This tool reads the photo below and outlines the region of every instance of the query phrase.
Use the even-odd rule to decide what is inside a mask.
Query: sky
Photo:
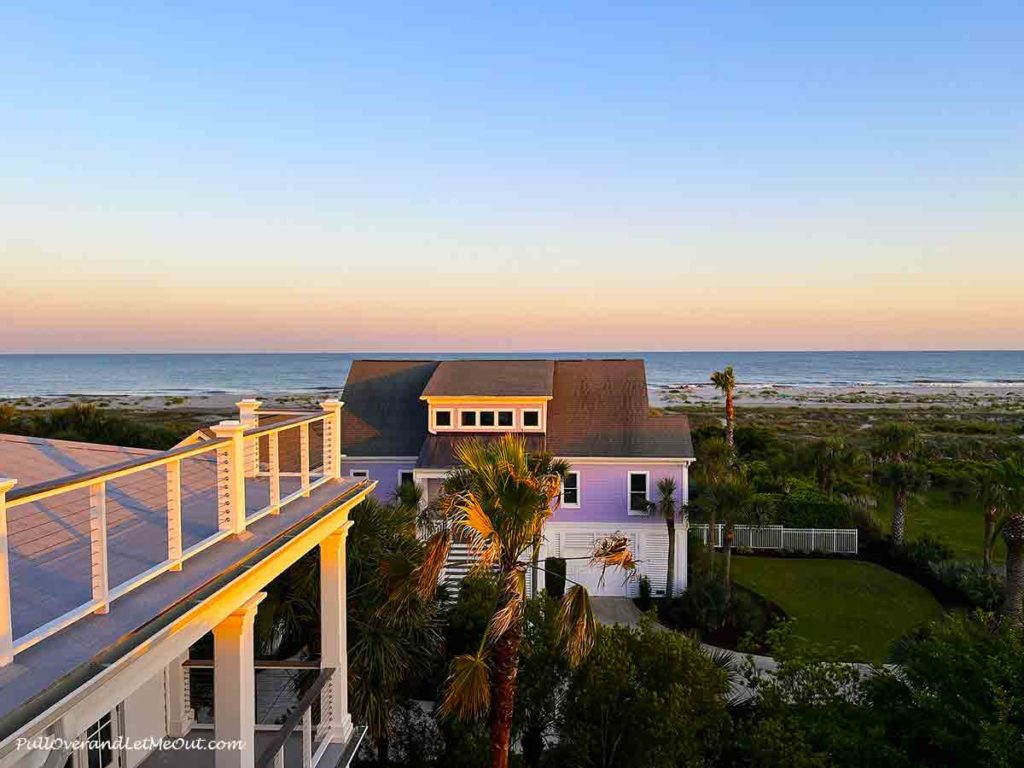
[[[30,3],[0,5],[0,241],[0,352],[267,351],[422,351],[1024,348],[1024,4],[982,1],[969,3],[510,3],[498,4]]]

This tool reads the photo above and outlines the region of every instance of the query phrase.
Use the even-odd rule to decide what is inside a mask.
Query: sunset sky
[[[203,3],[109,5],[83,3],[5,4],[0,13],[0,247],[0,352],[253,350],[284,351],[850,349],[1024,349],[1024,4],[1011,2],[861,4],[554,4],[452,5]]]

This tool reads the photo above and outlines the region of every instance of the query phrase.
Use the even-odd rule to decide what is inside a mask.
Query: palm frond
[[[576,667],[584,660],[593,647],[596,633],[596,626],[590,603],[589,594],[581,585],[575,585],[566,591],[563,597],[559,618],[559,626],[566,656],[571,667]]]
[[[446,565],[451,548],[451,534],[449,529],[443,528],[433,535],[427,542],[422,563],[417,569],[417,592],[423,600],[428,600],[434,595],[443,569]]]
[[[484,714],[490,708],[490,669],[482,652],[477,654],[465,654],[457,656],[452,660],[440,711],[442,716],[453,715],[461,720],[472,720]]]
[[[599,565],[606,569],[610,567],[619,567],[629,571],[635,570],[637,564],[629,547],[629,538],[619,531],[603,537],[596,544],[591,555],[591,564]]]

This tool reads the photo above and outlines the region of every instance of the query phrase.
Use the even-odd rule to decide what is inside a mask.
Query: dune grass
[[[733,577],[736,582],[779,605],[795,622],[794,631],[796,635],[813,642],[832,646],[834,658],[849,661],[883,662],[886,658],[890,644],[899,637],[942,615],[942,608],[930,593],[918,584],[873,563],[849,560],[769,558],[738,556],[733,558]]]

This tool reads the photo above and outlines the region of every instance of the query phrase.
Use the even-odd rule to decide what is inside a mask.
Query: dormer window
[[[476,411],[461,411],[461,427],[475,427],[477,424],[477,415]]]
[[[523,428],[526,429],[540,429],[540,409],[529,409],[527,410],[523,410],[522,414]]]
[[[436,410],[434,413],[434,419],[435,427],[439,427],[450,428],[452,425],[452,414],[451,410]]]

